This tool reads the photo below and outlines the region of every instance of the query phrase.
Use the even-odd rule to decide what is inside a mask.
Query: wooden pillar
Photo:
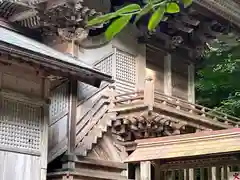
[[[194,78],[195,72],[195,71],[193,63],[189,64],[191,65],[188,65],[188,101],[192,103],[195,103],[195,85],[194,81],[195,77]]]
[[[76,116],[77,98],[77,80],[71,80],[69,83],[69,112],[67,126],[67,136],[68,144],[67,155],[73,155],[75,150],[76,136]],[[71,169],[75,168],[75,163],[71,160],[72,161],[67,160],[67,162],[62,166],[65,168]]]
[[[171,62],[171,56],[169,53],[166,57],[165,55],[164,62],[164,93],[167,95],[171,96],[172,94],[172,77]]]
[[[184,169],[184,180],[189,180],[189,170],[188,169]]]
[[[184,170],[179,170],[179,180],[184,180]]]
[[[221,167],[220,170],[221,176],[221,180],[224,180],[224,167]]]
[[[71,80],[69,86],[69,108],[68,125],[68,154],[69,154],[73,153],[75,149],[76,137],[76,116],[77,98],[77,81],[75,80]]]
[[[211,180],[219,180],[217,177],[217,168],[216,167],[212,167],[211,170]]]
[[[200,168],[200,180],[205,180],[204,173],[204,168]]]
[[[140,173],[140,165],[136,165],[135,172],[135,180],[141,180]]]
[[[174,175],[173,172],[175,171],[167,171],[166,176],[166,180],[176,180],[174,179]]]
[[[189,180],[194,180],[194,169],[192,168],[190,169],[189,170]]]
[[[163,180],[163,178],[160,170],[160,166],[157,164],[155,164],[154,169],[154,180]]]
[[[224,180],[228,180],[228,174],[230,171],[229,165],[228,167],[227,165],[223,167],[224,175]]]
[[[140,172],[141,180],[151,180],[151,162],[149,161],[142,161],[144,162],[140,162]]]
[[[221,169],[218,165],[216,168],[216,180],[221,180]]]
[[[144,99],[144,104],[148,106],[149,111],[152,111],[153,110],[154,100],[154,83],[152,78],[151,77],[147,77],[145,81]]]
[[[42,140],[41,155],[42,153],[41,162],[41,180],[46,180],[47,176],[47,168],[48,150],[48,137],[49,117],[49,104],[46,103],[43,108],[44,123],[43,127],[42,136]],[[50,82],[49,80],[44,78],[43,81],[43,87],[42,92],[43,98],[44,100],[48,100],[50,96]],[[1,75],[0,77],[1,79]]]

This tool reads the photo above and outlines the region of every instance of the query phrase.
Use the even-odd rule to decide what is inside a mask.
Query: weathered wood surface
[[[102,137],[105,132],[107,132],[109,126],[111,126],[112,120],[116,117],[116,113],[107,113],[107,111],[113,104],[114,103],[110,103],[114,92],[112,91],[114,90],[109,87],[105,87],[100,93],[96,94],[97,97],[89,108],[84,114],[79,114],[83,116],[79,119],[77,119],[76,144],[77,148],[75,152],[76,153],[80,155],[86,155],[89,150],[91,150],[93,145],[97,143],[98,139]],[[88,100],[90,101],[91,103],[92,98]],[[87,107],[83,106],[81,106],[85,108]],[[89,103],[88,101],[86,102]]]
[[[169,96],[163,93],[154,90],[153,82],[154,82],[151,78],[146,80],[146,86],[144,91],[138,91],[119,95],[115,95],[113,103],[116,105],[108,112],[117,112],[118,114],[117,118],[113,122],[112,126],[113,128],[113,132],[118,134],[127,141],[142,138],[174,135],[190,133],[206,130],[215,130],[238,127],[240,119],[220,112],[214,111],[210,109],[184,100],[173,96]]]
[[[48,162],[49,162],[62,153],[66,150],[67,146],[67,132],[68,112],[69,103],[68,99],[69,95],[68,86],[68,81],[60,84],[51,91],[51,103],[49,111],[50,117],[49,123],[48,148]]]
[[[40,177],[40,168],[41,170],[40,157],[38,156],[34,156],[25,154],[9,152],[5,151],[0,151],[0,162],[1,160],[0,167],[0,180],[5,180],[9,179],[14,180],[33,180],[33,179],[37,180],[41,180]]]
[[[12,59],[10,61],[7,59],[0,59],[9,65],[7,67],[4,63],[0,65],[0,123],[0,158],[1,162],[0,169],[0,179],[8,179],[25,180],[30,179],[46,180],[48,135],[49,111],[48,102],[50,85],[49,84],[49,80],[43,76],[43,72],[39,71],[39,70],[25,64],[19,64]]]
[[[232,154],[240,150],[240,146],[237,142],[239,141],[240,137],[240,128],[235,128],[233,129],[222,130],[216,131],[206,131],[195,133],[182,135],[178,135],[173,137],[169,136],[170,137],[160,137],[148,139],[144,139],[136,141],[138,145],[136,149],[128,158],[125,162],[134,162],[154,160],[164,159],[179,158],[184,158],[195,157],[199,156],[203,157],[210,154],[214,155],[225,154]]]

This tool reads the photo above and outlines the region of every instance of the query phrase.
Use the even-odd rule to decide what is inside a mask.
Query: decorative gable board
[[[119,144],[114,136],[111,132],[111,131],[106,132],[103,136],[93,148],[88,154],[87,157],[94,159],[108,160],[110,161],[123,162],[128,156],[127,151],[126,153],[125,147]]]

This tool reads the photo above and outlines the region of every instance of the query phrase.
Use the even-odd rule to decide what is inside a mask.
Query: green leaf
[[[185,8],[186,8],[192,4],[193,0],[182,0],[183,3]]]
[[[114,21],[108,28],[105,33],[106,39],[109,41],[110,40],[124,28],[128,23],[132,17],[132,15],[125,15],[127,16],[123,16]]]
[[[132,4],[128,5],[116,11],[116,14],[121,15],[129,13],[133,13],[134,12],[142,10],[141,9],[141,7],[137,4]]]
[[[168,3],[167,6],[166,12],[169,13],[176,13],[180,12],[180,8],[178,4],[174,2],[170,2],[172,3]]]
[[[113,18],[114,18],[118,15],[115,13],[111,13],[107,14],[104,15],[100,16],[99,16],[87,22],[87,26],[93,26],[94,25],[101,24],[110,20]]]
[[[164,15],[165,11],[165,7],[164,6],[160,6],[153,14],[150,19],[148,25],[148,30],[151,31],[155,29],[162,19]]]
[[[139,22],[139,20],[142,16],[146,14],[152,9],[152,5],[150,3],[145,6],[144,7],[136,17],[134,23],[137,23],[138,20]]]

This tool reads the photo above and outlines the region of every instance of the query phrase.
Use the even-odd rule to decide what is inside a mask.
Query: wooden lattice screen
[[[119,50],[116,50],[116,88],[117,92],[122,93],[130,92],[135,91],[136,83],[136,77],[137,67],[136,60],[134,56]]]
[[[109,75],[113,75],[113,56],[112,54],[108,56],[95,64],[95,68],[96,68],[102,72],[107,74]]]
[[[68,110],[68,89],[67,82],[65,82],[58,87],[52,91],[51,92],[51,97],[50,114],[50,118],[53,118],[64,112]]]
[[[40,106],[36,106],[23,102],[10,99],[1,96],[0,101],[0,110],[1,108],[0,115],[0,146],[5,149],[13,149],[17,151],[20,150],[40,153],[41,140],[42,122],[42,109]]]

